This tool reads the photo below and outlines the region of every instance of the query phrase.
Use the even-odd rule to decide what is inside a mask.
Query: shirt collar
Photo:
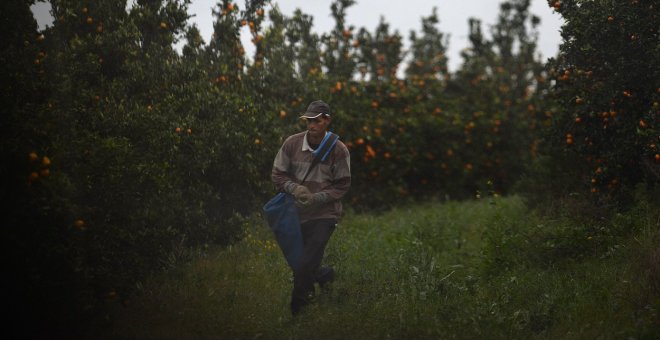
[[[316,150],[312,149],[308,142],[307,137],[307,133],[305,133],[305,134],[302,146],[302,151],[308,151],[312,152]],[[327,130],[325,133],[327,134]]]

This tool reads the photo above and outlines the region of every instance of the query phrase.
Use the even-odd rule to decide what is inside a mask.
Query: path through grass
[[[337,278],[328,291],[320,293],[315,302],[300,317],[292,318],[288,308],[291,285],[291,274],[267,227],[260,220],[246,227],[247,238],[234,246],[198,257],[190,263],[144,284],[139,295],[111,315],[116,321],[109,337],[132,339],[282,339],[491,338],[645,338],[659,334],[660,291],[650,283],[656,273],[646,271],[649,277],[638,277],[645,269],[633,264],[651,256],[659,243],[657,213],[648,213],[645,218],[621,216],[621,226],[635,231],[622,241],[588,224],[574,226],[562,220],[543,220],[528,211],[517,197],[459,203],[434,203],[399,209],[379,215],[349,215],[342,222],[331,239],[324,262],[336,268]]]

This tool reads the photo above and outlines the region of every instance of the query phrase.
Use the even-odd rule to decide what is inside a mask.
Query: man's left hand
[[[320,193],[315,193],[309,196],[308,195],[308,199],[300,200],[297,201],[301,206],[306,207],[310,206],[315,205],[321,202],[324,196],[324,194],[319,192]]]

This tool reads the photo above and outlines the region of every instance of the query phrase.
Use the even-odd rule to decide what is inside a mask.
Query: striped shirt
[[[342,207],[340,200],[348,191],[351,183],[350,166],[350,155],[346,146],[339,139],[333,149],[324,162],[319,162],[306,178],[304,185],[313,193],[321,193],[320,203],[306,207],[299,207],[300,220],[301,224],[310,220],[331,218],[337,220],[341,217]],[[275,158],[272,170],[272,180],[278,190],[291,193],[296,186],[292,184],[300,184],[313,160],[312,149],[307,142],[306,131],[291,136],[286,139]]]

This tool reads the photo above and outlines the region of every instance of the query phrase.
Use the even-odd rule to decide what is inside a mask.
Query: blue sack
[[[278,243],[290,267],[295,271],[300,261],[303,251],[303,242],[300,227],[299,217],[297,208],[295,204],[295,199],[291,194],[280,192],[264,205],[263,209],[268,223],[273,232]]]

